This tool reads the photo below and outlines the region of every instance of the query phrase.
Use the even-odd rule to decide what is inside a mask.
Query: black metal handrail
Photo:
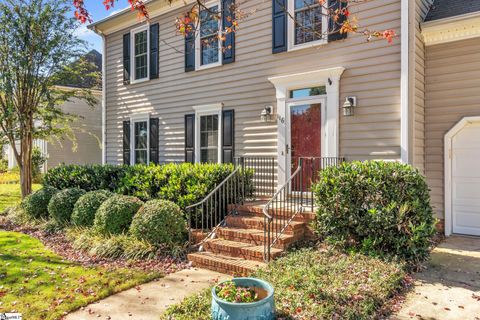
[[[200,246],[208,239],[214,235],[217,229],[224,224],[226,216],[236,212],[238,205],[243,204],[245,197],[245,181],[244,158],[236,158],[234,171],[218,185],[204,198],[198,202],[185,208],[187,214],[189,234],[189,243],[192,244],[192,228],[202,233],[209,232],[205,239],[196,245]]]
[[[300,190],[303,185],[302,165],[302,160],[301,158],[295,171],[287,181],[278,190],[263,208],[264,222],[264,260],[268,263],[271,259],[271,249],[283,234],[297,214],[303,211],[303,203],[302,193],[301,191],[298,197],[291,197],[293,190]]]

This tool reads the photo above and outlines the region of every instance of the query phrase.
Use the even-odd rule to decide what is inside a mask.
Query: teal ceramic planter
[[[249,303],[231,303],[221,299],[216,294],[214,286],[212,289],[212,299],[211,314],[213,320],[275,320],[274,292],[274,288],[268,283],[262,280],[254,278],[235,278],[231,280],[238,286],[245,287],[252,287],[264,289],[267,293],[266,297],[260,301]]]

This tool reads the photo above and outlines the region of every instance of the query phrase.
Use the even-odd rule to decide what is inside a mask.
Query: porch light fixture
[[[267,123],[265,122],[270,122],[272,119],[273,111],[273,107],[271,106],[265,106],[265,107],[262,111],[260,117],[262,122]]]
[[[354,107],[356,107],[356,97],[346,97],[345,101],[343,105],[343,115],[346,116],[353,116],[354,114]]]

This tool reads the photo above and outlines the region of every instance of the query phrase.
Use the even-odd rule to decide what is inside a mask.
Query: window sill
[[[328,41],[324,40],[320,41],[318,41],[307,43],[296,45],[290,44],[288,48],[288,52],[302,50],[304,49],[317,47],[322,46],[328,44]]]
[[[130,84],[137,84],[149,81],[151,79],[149,78],[143,78],[145,79],[132,80],[131,79]]]
[[[219,63],[215,63],[199,66],[198,65],[195,69],[195,71],[200,71],[213,68],[220,67],[223,65],[221,62]]]

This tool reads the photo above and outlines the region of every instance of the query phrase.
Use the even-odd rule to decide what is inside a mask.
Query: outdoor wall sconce
[[[264,122],[264,123],[272,121],[273,109],[273,107],[271,106],[265,106],[265,107],[262,111],[260,117],[262,122]]]
[[[346,116],[353,116],[354,114],[354,107],[356,107],[357,103],[356,97],[346,97],[345,101],[343,105],[343,115]]]

